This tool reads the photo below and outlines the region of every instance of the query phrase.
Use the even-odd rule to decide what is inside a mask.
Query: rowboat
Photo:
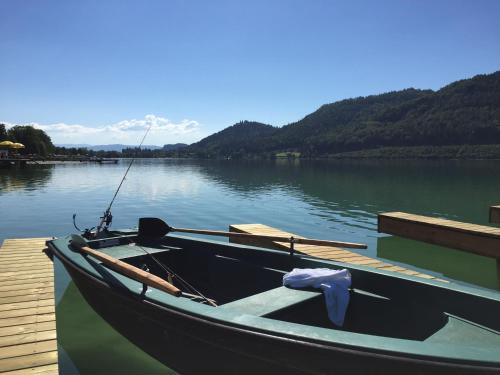
[[[48,241],[48,248],[63,264],[88,303],[119,332],[140,348],[169,367],[183,374],[213,373],[228,374],[500,374],[500,292],[423,279],[397,273],[324,260],[295,253],[275,250],[204,239],[163,231],[157,219],[140,222],[138,231],[111,232],[103,238],[85,239],[75,235]],[[283,286],[283,275],[295,268],[315,268],[348,269],[352,276],[349,303],[342,328],[329,321],[322,292],[315,289],[295,289]]]

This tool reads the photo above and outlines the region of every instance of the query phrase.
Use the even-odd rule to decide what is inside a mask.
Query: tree
[[[1,123],[0,124],[0,142],[3,141],[7,139],[7,133],[5,124]]]
[[[45,156],[53,152],[55,148],[50,138],[44,131],[40,129],[36,129],[31,126],[15,126],[7,131],[8,137],[11,141],[21,143],[25,145],[25,149],[22,149],[21,152],[27,154],[36,154],[40,155]]]

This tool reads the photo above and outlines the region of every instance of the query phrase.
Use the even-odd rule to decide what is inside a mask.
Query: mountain
[[[60,147],[71,148],[85,148],[89,150],[96,151],[116,151],[120,152],[126,148],[134,148],[138,146],[134,145],[115,144],[101,145],[79,144],[57,144],[56,146]],[[140,148],[154,150],[163,148],[161,146],[149,145],[144,145]]]
[[[283,152],[297,152],[304,156],[325,156],[341,153],[389,147],[411,147],[434,146],[500,144],[500,71],[486,75],[479,75],[472,78],[454,82],[436,91],[430,90],[419,90],[411,88],[382,94],[343,100],[322,106],[316,111],[296,122],[279,128],[255,122],[244,121],[225,129],[183,149],[182,152],[200,157],[246,157],[267,155]]]
[[[260,153],[265,151],[265,145],[261,144],[260,139],[268,139],[274,135],[279,129],[272,126],[256,122],[242,121],[219,132],[209,136],[196,143],[192,144],[182,151],[196,154],[199,156],[215,157],[223,155],[231,156],[235,157],[245,155],[249,153]]]
[[[324,105],[298,122],[287,125],[282,128],[275,142],[278,147],[288,148],[292,147],[303,150],[306,147],[312,146],[323,143],[326,138],[330,138],[346,130],[350,130],[355,127],[375,125],[379,125],[380,121],[377,120],[384,111],[398,106],[409,101],[424,97],[433,91],[428,90],[405,89],[405,90],[392,92],[383,94],[344,100],[334,103]]]

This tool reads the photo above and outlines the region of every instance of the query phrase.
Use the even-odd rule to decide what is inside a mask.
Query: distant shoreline
[[[463,145],[429,146],[383,147],[323,155],[304,155],[294,151],[286,151],[273,154],[267,153],[262,154],[256,153],[249,153],[235,157],[231,155],[210,157],[186,153],[181,153],[177,154],[173,153],[166,156],[171,158],[180,159],[215,160],[228,160],[233,159],[250,160],[254,159],[299,160],[355,159],[378,160],[386,159],[391,160],[500,160],[500,144],[490,144],[488,145]]]
[[[348,152],[331,155],[330,158],[341,159],[445,159],[482,160],[486,159],[491,160],[500,160],[500,144],[492,144],[490,145],[459,145],[437,146],[390,147],[386,147]]]

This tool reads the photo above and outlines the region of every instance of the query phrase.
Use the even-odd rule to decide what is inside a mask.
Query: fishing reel
[[[98,229],[102,227],[104,223],[104,229],[106,229],[111,225],[113,218],[111,211],[107,210],[107,212],[106,210],[101,218],[100,216],[101,222],[101,223],[98,228]]]
[[[113,216],[110,210],[106,210],[100,218],[101,219],[99,224],[96,229],[96,227],[86,228],[82,230],[77,226],[76,221],[76,212],[73,216],[73,224],[76,230],[83,234],[81,236],[89,240],[97,238],[101,232],[107,231],[108,227],[112,225]]]
[[[106,237],[106,235],[108,231],[108,227],[111,226],[112,220],[113,220],[113,216],[110,210],[108,209],[102,214],[104,215],[100,217],[100,222],[96,229],[96,230],[93,237],[95,238]]]

